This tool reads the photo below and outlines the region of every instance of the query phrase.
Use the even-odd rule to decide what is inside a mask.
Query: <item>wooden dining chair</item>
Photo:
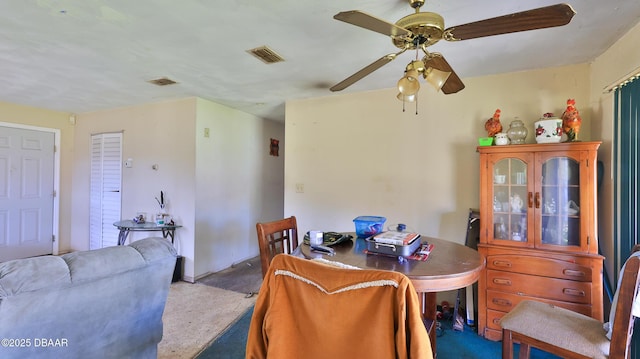
[[[562,308],[545,303],[526,300],[521,302],[510,312],[503,317],[500,322],[502,329],[502,359],[513,359],[513,342],[520,342],[519,358],[529,358],[530,347],[535,347],[544,351],[558,355],[564,358],[630,358],[630,346],[635,317],[632,313],[632,306],[638,292],[640,264],[640,258],[637,254],[632,256],[625,262],[615,304],[615,308],[612,312],[613,319],[611,335],[611,341],[607,337],[602,322],[587,316]]]
[[[257,234],[259,246],[261,264],[263,279],[266,274],[269,267],[270,263],[274,256],[280,253],[291,253],[296,249],[298,245],[297,222],[295,216],[292,216],[287,218],[270,222],[260,223],[256,223]]]

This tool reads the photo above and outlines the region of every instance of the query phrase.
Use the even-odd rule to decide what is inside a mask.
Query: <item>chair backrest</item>
[[[640,257],[636,256],[632,256],[626,262],[619,289],[618,300],[615,312],[615,318],[613,325],[610,348],[610,358],[629,358],[630,347],[634,324],[634,317],[632,313],[633,302],[638,294],[638,286],[640,283]]]
[[[257,223],[256,225],[260,254],[263,279],[266,274],[271,261],[276,254],[285,253],[291,253],[297,248],[298,244],[297,224],[295,216],[275,221],[263,223]]]
[[[432,359],[433,355],[428,334],[422,321],[420,302],[416,290],[408,277],[398,272],[379,270],[345,268],[342,263],[304,259],[289,255],[279,254],[274,257],[262,284],[255,304],[251,322],[247,335],[246,358],[299,358],[314,359],[337,358],[409,358]]]

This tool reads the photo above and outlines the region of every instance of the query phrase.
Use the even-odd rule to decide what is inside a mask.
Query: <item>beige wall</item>
[[[205,274],[221,270],[258,254],[254,223],[264,217],[276,218],[282,215],[282,188],[283,178],[282,157],[267,158],[269,137],[282,137],[284,126],[202,99],[190,98],[174,101],[168,101],[78,115],[76,129],[74,168],[74,226],[73,231],[74,249],[88,249],[89,138],[94,133],[123,131],[123,160],[133,158],[133,168],[123,168],[122,218],[132,218],[139,212],[154,214],[159,210],[155,198],[162,190],[166,194],[167,210],[182,227],[176,231],[176,248],[185,258],[184,278],[190,282]],[[130,233],[131,241],[151,235],[146,232]],[[209,128],[210,137],[204,137],[204,128]],[[157,170],[151,169],[154,164],[159,165]]]
[[[73,249],[71,242],[71,194],[73,190],[73,185],[71,172],[73,167],[72,158],[72,154],[74,150],[74,143],[73,143],[75,128],[69,120],[71,113],[46,110],[13,104],[0,102],[0,121],[5,123],[32,126],[49,129],[59,130],[60,134],[60,148],[58,148],[60,161],[59,188],[58,231],[58,248],[59,252],[67,252]]]
[[[195,124],[195,98],[170,101],[82,114],[77,116],[75,139],[74,164],[73,228],[72,232],[73,248],[77,250],[87,250],[89,243],[88,238],[89,229],[90,139],[92,134],[108,132],[123,132],[123,160],[133,159],[133,168],[123,168],[122,177],[122,218],[133,218],[137,212],[145,212],[150,216],[158,212],[159,207],[154,197],[160,195],[161,190],[166,193],[167,203],[166,209],[183,228],[176,231],[176,246],[180,254],[186,256],[185,275],[193,276],[194,226],[195,146],[194,142]],[[136,240],[151,235],[145,232],[130,233],[130,240]],[[154,164],[159,165],[157,170],[151,169]]]
[[[593,127],[596,138],[602,139],[603,143],[599,152],[599,157],[605,164],[604,180],[599,196],[599,234],[601,248],[604,255],[610,259],[614,254],[613,239],[614,226],[613,221],[613,203],[612,160],[613,152],[612,148],[613,132],[613,93],[604,93],[603,89],[618,82],[629,73],[640,69],[640,47],[636,45],[640,42],[640,24],[638,24],[604,53],[594,60],[590,71],[591,81],[590,95],[592,112],[594,116]],[[606,260],[605,264],[610,278],[613,274],[613,260]]]
[[[280,151],[280,157],[269,156],[269,138],[279,139],[283,149],[284,141],[284,124],[257,118],[251,115],[208,101],[199,99],[197,109],[196,136],[196,169],[195,190],[196,196],[195,209],[196,233],[195,254],[197,275],[222,270],[239,261],[254,257],[259,254],[256,235],[256,222],[282,218],[283,210],[283,201],[284,151]],[[209,137],[204,136],[205,128],[209,128]]]
[[[436,93],[426,85],[421,88],[417,116],[413,104],[408,104],[406,112],[402,112],[402,103],[395,98],[397,91],[392,89],[288,102],[286,111],[285,210],[286,215],[296,215],[301,233],[313,229],[341,231],[355,230],[351,220],[360,215],[379,215],[387,217],[387,223],[403,223],[425,235],[464,243],[468,209],[479,205],[477,138],[486,136],[483,124],[499,107],[502,111],[502,123],[506,130],[516,116],[525,123],[529,131],[527,142],[534,143],[533,124],[545,111],[561,115],[569,98],[575,98],[584,121],[580,139],[589,140],[591,116],[589,106],[589,66],[585,64],[525,72],[465,79],[466,88],[457,94],[447,95]],[[304,193],[296,193],[296,183],[304,184]]]
[[[464,244],[469,208],[479,208],[479,165],[476,150],[478,137],[485,137],[484,123],[499,107],[502,111],[502,124],[506,130],[515,117],[522,119],[529,131],[527,142],[534,143],[533,123],[548,111],[561,116],[568,98],[575,98],[583,119],[581,139],[589,141],[591,116],[588,99],[590,86],[588,65],[572,66],[465,79],[466,88],[457,94],[447,95],[436,93],[426,85],[421,87],[417,116],[413,105],[407,105],[406,112],[402,112],[402,103],[395,98],[398,90],[392,89],[287,102],[285,132],[287,140],[285,166],[285,215],[297,215],[300,233],[313,229],[336,231],[354,231],[353,219],[360,215],[380,215],[387,218],[387,224],[402,223],[424,235],[437,237]],[[439,293],[439,299],[455,301],[454,292]],[[304,184],[304,193],[296,193],[296,184]]]

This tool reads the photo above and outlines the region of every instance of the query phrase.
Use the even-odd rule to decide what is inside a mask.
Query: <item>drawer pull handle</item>
[[[494,266],[498,267],[502,267],[511,268],[512,266],[511,262],[502,260],[494,260],[493,263]]]
[[[494,318],[493,321],[494,324],[499,325],[500,321],[500,318]]]
[[[500,285],[506,285],[511,286],[511,280],[507,279],[495,278],[493,279],[493,283]]]
[[[583,271],[566,269],[562,271],[565,275],[577,277],[585,277],[586,275]]]
[[[495,304],[501,306],[511,307],[512,305],[511,301],[507,300],[509,299],[497,298],[495,298],[491,301]]]
[[[563,291],[564,294],[570,295],[574,296],[585,297],[585,292],[581,290],[578,290],[570,288],[564,288]]]

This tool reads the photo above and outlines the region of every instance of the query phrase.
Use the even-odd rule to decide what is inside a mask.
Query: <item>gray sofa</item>
[[[162,238],[147,238],[125,246],[110,247],[97,250],[71,253],[60,256],[43,256],[4,262],[0,264],[0,358],[157,358],[157,345],[162,337],[162,317],[176,261],[176,253],[170,242]]]

